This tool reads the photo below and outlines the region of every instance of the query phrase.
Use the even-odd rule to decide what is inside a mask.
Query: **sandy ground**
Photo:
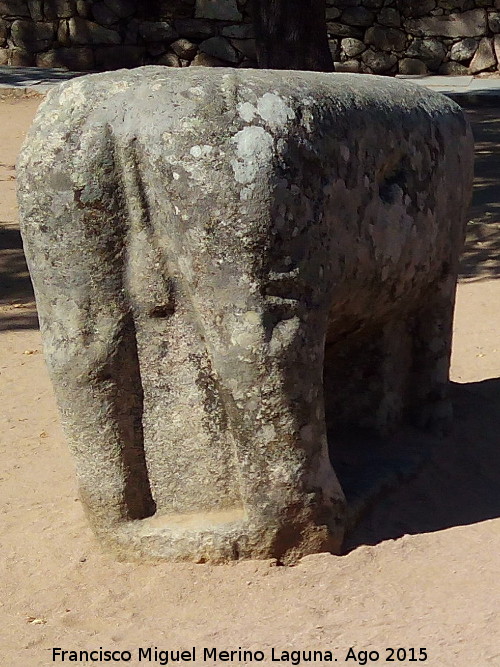
[[[0,100],[0,219],[1,223],[0,368],[0,512],[0,593],[0,667],[31,667],[61,663],[60,653],[53,661],[53,649],[130,651],[129,664],[166,664],[167,650],[196,650],[196,664],[254,664],[261,656],[225,662],[225,654],[204,656],[203,649],[263,651],[262,664],[299,664],[293,651],[323,651],[314,664],[387,664],[425,663],[435,667],[500,665],[500,408],[500,316],[499,245],[500,197],[498,177],[500,126],[495,109],[470,110],[477,140],[478,166],[471,227],[458,293],[452,375],[456,410],[455,433],[432,450],[432,457],[417,475],[381,500],[348,540],[348,554],[340,558],[325,554],[305,558],[296,568],[277,567],[273,562],[249,562],[223,566],[165,564],[145,565],[116,563],[99,549],[85,521],[78,499],[71,459],[65,447],[43,358],[16,220],[14,165],[19,145],[39,103],[38,99]],[[70,664],[105,664],[98,659]],[[388,648],[407,650],[391,654]]]

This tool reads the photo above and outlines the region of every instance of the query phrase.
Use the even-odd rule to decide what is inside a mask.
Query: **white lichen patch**
[[[243,103],[239,103],[237,107],[238,112],[241,118],[246,122],[251,122],[257,114],[257,108],[249,102],[245,102]]]
[[[266,93],[257,101],[257,109],[258,113],[265,122],[273,128],[279,127],[285,125],[287,121],[295,119],[295,114],[291,107],[287,105],[284,99],[275,93]]]
[[[238,132],[231,141],[236,144],[236,150],[237,160],[231,160],[231,163],[236,181],[245,185],[255,180],[260,170],[270,164],[273,150],[273,137],[261,127],[253,126],[249,126]]]

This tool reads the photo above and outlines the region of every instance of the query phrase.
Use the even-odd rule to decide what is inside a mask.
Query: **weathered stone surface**
[[[405,29],[411,34],[422,37],[431,36],[456,37],[474,37],[483,35],[487,29],[487,15],[485,9],[476,9],[465,12],[440,16],[428,17],[420,19],[409,19],[404,22]]]
[[[243,18],[237,6],[236,0],[196,0],[196,8],[195,17],[198,18],[213,19],[231,21],[239,21]]]
[[[418,59],[414,58],[404,58],[400,60],[398,65],[399,73],[405,75],[425,75],[427,72],[427,67],[424,62]]]
[[[92,70],[95,64],[93,50],[86,47],[74,47],[70,48],[58,48],[36,55],[36,67],[59,68],[67,69],[73,71],[85,71]]]
[[[199,50],[201,52],[222,60],[233,63],[238,62],[240,58],[237,52],[227,39],[220,37],[213,37],[204,41],[199,44]]]
[[[9,50],[6,48],[0,48],[0,66],[4,66],[8,64],[9,58]]]
[[[472,74],[475,74],[488,69],[496,65],[496,59],[493,46],[493,40],[485,36],[480,42],[477,50],[469,66],[469,69]]]
[[[68,438],[76,463],[82,499],[98,536],[125,557],[221,562],[238,558],[277,558],[286,564],[315,551],[340,549],[344,522],[344,497],[328,457],[326,425],[354,424],[386,432],[410,413],[424,424],[449,418],[446,394],[456,276],[472,179],[473,140],[461,109],[443,96],[395,80],[301,72],[155,67],[83,77],[57,87],[40,108],[18,162],[19,201],[25,250],[34,283],[46,356]]]
[[[436,9],[436,0],[404,0],[400,3],[402,14],[406,17],[417,18],[425,15],[432,11]]]
[[[335,22],[327,22],[327,30],[329,35],[335,37],[352,37],[362,39],[364,33],[362,29],[358,27],[345,25],[341,23]]]
[[[371,27],[366,31],[364,40],[366,44],[372,45],[381,50],[386,51],[401,51],[405,48],[407,37],[403,31],[397,29],[384,27],[375,25]]]
[[[466,38],[461,40],[453,45],[450,51],[450,59],[454,61],[466,61],[471,59],[474,55],[479,45],[479,40],[472,38]]]
[[[443,61],[446,55],[446,48],[438,39],[415,39],[410,45],[406,51],[406,53],[409,57],[418,59],[425,63],[429,69],[436,70]]]

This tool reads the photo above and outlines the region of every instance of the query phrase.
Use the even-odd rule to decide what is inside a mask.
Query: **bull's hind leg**
[[[410,389],[411,401],[411,415],[416,425],[433,431],[439,434],[445,434],[450,430],[452,417],[452,407],[448,394],[453,320],[456,286],[454,277],[448,275],[427,293],[424,305],[415,316],[413,343],[413,364]]]
[[[403,419],[411,364],[411,333],[405,318],[401,317],[377,326],[370,327],[356,336],[349,336],[340,343],[326,345],[324,374],[325,404],[329,428],[341,427],[369,430],[383,436],[393,432]]]

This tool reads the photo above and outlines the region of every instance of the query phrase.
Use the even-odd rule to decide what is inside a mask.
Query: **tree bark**
[[[326,24],[326,0],[313,0],[309,3],[305,0],[252,0],[252,12],[256,35],[257,60],[260,68],[292,70],[308,70],[330,72],[334,70],[333,58],[329,48]]]

